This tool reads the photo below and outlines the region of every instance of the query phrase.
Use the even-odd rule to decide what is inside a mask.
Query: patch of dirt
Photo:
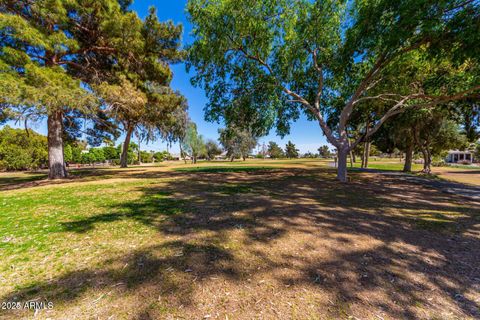
[[[142,190],[145,198],[158,193],[169,194],[170,201],[183,201],[182,213],[170,216],[167,220],[158,219],[154,209],[162,207],[159,202],[149,201],[124,204],[124,214],[156,229],[158,234],[150,243],[134,250],[126,247],[123,255],[109,258],[96,269],[78,270],[41,283],[32,288],[8,293],[0,298],[4,301],[39,298],[54,301],[56,308],[39,312],[39,318],[164,319],[423,319],[480,319],[480,204],[396,178],[370,173],[354,173],[350,184],[335,182],[333,169],[289,169],[270,171],[214,173],[171,173],[145,172],[145,179],[169,179],[163,187],[147,186]],[[22,316],[29,317],[31,313],[8,313],[5,317]],[[94,222],[89,231],[95,232]]]

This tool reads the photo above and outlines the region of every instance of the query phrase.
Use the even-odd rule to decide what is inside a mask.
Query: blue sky
[[[206,138],[218,140],[218,130],[221,126],[215,123],[205,122],[203,109],[207,102],[207,99],[202,89],[193,87],[189,81],[192,76],[194,71],[187,73],[183,64],[171,66],[174,73],[172,86],[175,90],[179,90],[188,100],[190,117],[197,124],[199,132]],[[316,122],[310,122],[303,117],[292,125],[290,134],[282,139],[275,135],[274,129],[267,137],[260,139],[260,143],[274,141],[284,147],[288,140],[292,141],[302,153],[309,151],[316,152],[318,147],[327,143],[325,138]],[[156,6],[160,20],[171,20],[177,23],[181,23],[184,27],[183,41],[184,45],[188,44],[192,42],[191,31],[191,27],[185,14],[185,10],[186,0],[136,0],[131,8],[136,11],[142,19],[147,15],[149,6]],[[166,144],[160,141],[156,141],[146,146],[142,144],[142,149],[151,150],[166,150]],[[36,124],[32,124],[31,127],[42,134],[46,134],[46,122]],[[173,146],[170,152],[178,152],[178,146]]]

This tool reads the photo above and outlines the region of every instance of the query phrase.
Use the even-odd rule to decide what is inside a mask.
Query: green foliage
[[[81,163],[84,164],[92,164],[96,162],[97,160],[94,154],[90,152],[86,152],[81,154]]]
[[[462,134],[459,125],[454,121],[450,119],[448,110],[441,109],[435,110],[424,110],[415,114],[413,125],[413,136],[416,145],[422,153],[424,160],[424,173],[430,173],[430,166],[433,159],[437,158],[437,161],[446,156],[449,149],[466,149],[468,145],[466,136]]]
[[[283,150],[282,149],[276,142],[270,141],[268,145],[268,153],[270,156],[270,157],[274,159],[279,158],[283,158],[285,155]]]
[[[480,142],[477,142],[475,146],[474,153],[474,157],[476,161],[480,160]]]
[[[473,99],[468,99],[470,100],[461,101],[456,104],[458,111],[461,115],[461,121],[465,135],[470,143],[475,143],[480,137],[480,101]]]
[[[172,158],[171,154],[167,151],[164,151],[160,152],[156,152],[153,154],[153,158],[154,158],[156,162],[160,162],[168,160],[171,160]]]
[[[93,154],[94,157],[96,162],[100,162],[102,163],[106,161],[106,159],[103,148],[92,148],[88,151]]]
[[[106,159],[106,160],[110,160],[119,159],[120,156],[119,151],[118,149],[112,146],[107,146],[103,148],[104,155]]]
[[[346,182],[346,156],[362,140],[371,136],[391,117],[408,109],[415,110],[477,95],[480,90],[480,53],[478,23],[479,1],[446,0],[430,1],[405,0],[351,1],[321,0],[218,0],[214,1],[188,0],[187,10],[193,29],[194,42],[189,51],[189,66],[197,69],[191,83],[204,88],[209,101],[206,107],[207,120],[215,121],[224,120],[227,124],[248,123],[254,132],[262,134],[275,127],[280,135],[288,134],[291,122],[297,120],[303,111],[309,119],[317,121],[329,143],[337,148],[339,157],[338,178]]]
[[[64,146],[64,161],[68,163],[73,161],[73,149],[71,145],[69,144],[68,144]]]
[[[208,140],[205,145],[206,149],[206,153],[207,157],[209,160],[213,160],[215,157],[221,154],[222,154],[222,149],[216,142],[212,140]]]
[[[329,147],[330,146],[324,145],[318,148],[318,149],[320,157],[324,158],[328,158],[332,156],[332,154]]]
[[[256,146],[258,140],[250,130],[241,128],[235,125],[231,125],[226,128],[219,130],[220,137],[219,140],[223,147],[227,153],[227,157],[232,159],[237,158],[241,158],[245,159],[252,151]]]
[[[83,117],[93,120],[95,125],[86,132],[94,137],[88,141],[92,145],[99,145],[107,139],[118,137],[118,123],[123,124],[126,131],[139,130],[151,140],[159,134],[164,138],[178,138],[177,121],[185,117],[186,107],[185,98],[169,89],[172,73],[168,64],[182,60],[184,55],[180,47],[182,27],[171,22],[162,23],[158,19],[155,9],[151,9],[144,21],[135,13],[128,10],[131,0],[112,0],[90,1],[77,0],[59,1],[44,0],[34,1],[0,1],[0,111],[0,120],[8,113],[22,119],[37,120],[48,114],[60,115],[55,121],[68,114],[73,117],[69,123],[75,124],[76,119]],[[79,129],[72,125],[69,133]]]
[[[295,145],[290,141],[287,142],[285,149],[285,156],[288,158],[298,158],[299,156],[298,149],[296,149]]]
[[[74,145],[72,148],[72,162],[77,163],[81,163],[82,161],[82,154],[83,148],[77,145]]]
[[[153,161],[153,153],[151,152],[144,151],[140,151],[140,158],[142,163],[152,163]]]
[[[43,166],[46,166],[48,162],[47,143],[47,137],[38,134],[31,130],[28,130],[28,134],[25,130],[11,128],[7,126],[0,130],[0,170],[22,170],[37,169]]]
[[[190,122],[187,127],[187,130],[185,136],[181,142],[182,147],[182,151],[192,158],[195,163],[196,159],[206,153],[206,149],[204,140],[203,136],[198,134],[196,123]]]
[[[133,164],[137,162],[138,162],[138,145],[135,143],[131,142],[129,145],[129,147],[127,153],[127,163],[129,164]],[[123,144],[119,144],[116,149],[117,149],[117,152],[120,156],[123,146],[122,148]]]
[[[300,157],[304,158],[317,158],[317,155],[312,153],[309,151],[307,152]]]

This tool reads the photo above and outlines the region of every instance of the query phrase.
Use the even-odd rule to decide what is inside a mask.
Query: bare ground
[[[115,256],[99,257],[98,267],[80,269],[53,277],[33,287],[10,291],[0,295],[0,301],[46,299],[55,303],[55,309],[39,311],[38,318],[67,319],[162,319],[166,318],[213,319],[480,319],[480,204],[391,177],[367,173],[355,173],[351,184],[336,183],[333,170],[313,167],[237,172],[167,172],[145,171],[145,178],[158,180],[159,184],[139,187],[143,200],[125,202],[109,209],[109,213],[78,220],[65,225],[66,233],[92,235],[99,226],[122,220],[134,221],[156,229],[155,235],[142,242],[127,238]],[[32,317],[32,312],[5,312],[0,309],[0,318]],[[155,194],[168,194],[168,201],[156,200]],[[171,207],[179,208],[180,212],[164,215]],[[132,178],[142,178],[142,172],[134,172]]]

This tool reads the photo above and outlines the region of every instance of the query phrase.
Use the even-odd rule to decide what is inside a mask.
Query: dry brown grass
[[[480,186],[480,167],[477,169],[470,169],[454,168],[442,167],[433,168],[433,173],[444,179],[456,182],[473,185]]]
[[[480,204],[383,175],[353,173],[353,183],[341,184],[334,180],[334,171],[316,162],[274,164],[275,168],[237,172],[173,172],[170,168],[142,168],[108,172],[108,179],[102,179],[100,174],[93,182],[92,175],[68,184],[3,191],[6,199],[27,197],[27,192],[71,192],[72,199],[91,199],[84,211],[59,204],[55,209],[68,214],[57,219],[62,229],[47,235],[49,244],[41,251],[41,256],[31,257],[25,261],[9,260],[14,265],[13,271],[5,267],[1,280],[0,301],[45,299],[55,303],[55,309],[40,311],[37,316],[52,319],[472,319],[480,317]],[[3,312],[4,318],[32,317],[32,312]],[[40,256],[39,249],[33,245],[26,251]],[[53,210],[41,203],[28,205]]]

